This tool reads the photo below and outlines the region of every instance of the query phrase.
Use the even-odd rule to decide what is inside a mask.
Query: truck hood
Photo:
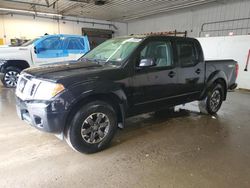
[[[17,56],[17,54],[26,54],[27,52],[28,50],[29,52],[29,47],[4,47],[0,48],[0,59],[8,60],[11,59],[15,59],[15,56]]]
[[[116,67],[105,65],[105,66],[90,62],[79,62],[69,61],[71,62],[66,62],[58,64],[53,64],[45,65],[37,67],[29,68],[24,71],[24,73],[28,74],[38,79],[42,79],[49,80],[57,82],[64,82],[65,80],[69,81],[69,80],[73,81],[75,79],[81,77],[84,81],[84,79],[91,78],[87,75],[95,75],[94,77],[96,78],[96,74],[94,74],[104,70],[110,69],[114,69]]]
[[[0,45],[0,48],[7,48],[11,46],[8,45]]]

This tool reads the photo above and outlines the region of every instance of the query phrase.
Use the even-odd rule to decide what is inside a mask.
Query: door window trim
[[[200,59],[198,50],[197,45],[194,41],[186,39],[187,40],[176,40],[175,43],[176,56],[178,64],[181,68],[186,68],[193,67],[197,66],[200,62]],[[190,65],[183,65],[180,60],[180,58],[178,52],[178,43],[192,43],[193,45],[194,51],[195,49],[196,57],[198,59],[196,59],[194,64]]]
[[[135,57],[136,57],[135,65],[134,66],[137,73],[139,69],[139,72],[149,72],[153,71],[153,72],[157,71],[166,70],[170,70],[176,68],[176,63],[175,59],[174,46],[175,45],[173,41],[169,39],[153,39],[149,40],[144,43],[139,47],[137,52],[136,53]],[[141,51],[145,48],[145,46],[152,42],[161,42],[170,43],[171,47],[170,49],[172,65],[170,66],[163,66],[159,67],[155,66],[145,68],[141,68],[138,66],[140,59],[140,55]]]

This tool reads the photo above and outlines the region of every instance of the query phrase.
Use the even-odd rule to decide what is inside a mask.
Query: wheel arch
[[[125,111],[127,107],[127,101],[122,98],[115,92],[111,92],[109,93],[91,94],[87,96],[81,98],[74,102],[69,109],[69,113],[67,115],[64,127],[64,133],[66,133],[66,131],[70,123],[70,122],[79,109],[84,105],[90,102],[98,100],[101,101],[105,102],[109,104],[113,107],[117,114],[118,122],[120,128],[123,128],[125,119]]]
[[[25,69],[30,67],[29,63],[27,61],[23,60],[9,60],[2,66],[1,71],[1,72],[5,73],[6,69],[6,68],[11,67],[15,67],[20,69],[21,71]]]
[[[215,84],[218,83],[222,85],[224,92],[223,100],[226,100],[227,94],[227,85],[225,80],[221,78],[216,79],[213,83]]]
[[[211,74],[210,75],[207,80],[206,82],[206,86],[202,92],[201,96],[200,97],[201,100],[205,98],[206,97],[208,92],[213,85],[217,83],[221,84],[223,86],[224,92],[223,100],[226,100],[228,87],[227,78],[224,72],[222,71],[216,71]]]

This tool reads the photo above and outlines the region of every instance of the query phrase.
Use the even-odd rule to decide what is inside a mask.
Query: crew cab
[[[164,36],[130,36],[111,39],[103,43],[79,59],[77,63],[54,65],[27,69],[21,73],[16,90],[16,104],[19,117],[39,130],[61,135],[73,149],[85,153],[93,153],[106,148],[111,141],[118,127],[125,128],[125,118],[147,112],[158,111],[178,105],[198,100],[201,111],[205,113],[213,114],[217,113],[226,97],[228,89],[233,89],[237,86],[236,81],[238,65],[234,60],[224,60],[204,61],[203,52],[200,44],[196,39],[188,38]]]
[[[62,34],[58,35],[46,35],[42,37],[29,41],[21,46],[17,47],[6,47],[0,48],[0,78],[5,87],[16,87],[17,80],[19,75],[21,71],[29,67],[42,65],[45,64],[65,61],[76,60],[90,50],[89,42],[87,36],[71,35],[65,35]]]

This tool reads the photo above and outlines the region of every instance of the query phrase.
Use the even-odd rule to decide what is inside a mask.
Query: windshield
[[[30,45],[39,39],[40,38],[35,38],[35,39],[28,41],[20,46],[24,47],[29,46]]]
[[[102,64],[110,63],[110,64],[119,66],[123,60],[125,60],[139,44],[142,40],[141,38],[135,38],[132,37],[128,38],[116,38],[108,40],[98,46],[82,57],[80,60],[85,61],[83,60],[88,60],[96,62]]]

